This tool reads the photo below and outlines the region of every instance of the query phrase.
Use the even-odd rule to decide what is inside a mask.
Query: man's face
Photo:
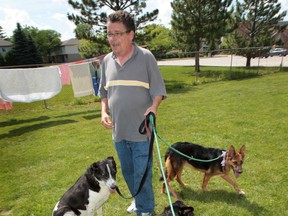
[[[119,22],[112,22],[108,21],[107,26],[107,34],[109,43],[115,55],[118,56],[124,55],[131,50],[132,40],[133,42],[134,32],[132,31],[128,32],[123,23]]]

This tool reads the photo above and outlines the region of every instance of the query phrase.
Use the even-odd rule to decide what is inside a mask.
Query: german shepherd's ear
[[[246,146],[244,144],[239,151],[239,152],[242,156],[244,159],[245,149],[246,151]]]
[[[236,153],[235,149],[233,145],[231,145],[228,151],[228,156],[229,158],[233,158],[234,157]]]

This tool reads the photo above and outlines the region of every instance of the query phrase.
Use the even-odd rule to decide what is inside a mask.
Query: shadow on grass
[[[102,117],[101,116],[101,114],[97,114],[93,115],[83,116],[84,119],[88,120],[92,120],[98,118]]]
[[[9,126],[21,124],[35,122],[40,121],[44,121],[50,119],[50,117],[46,116],[39,116],[41,117],[27,119],[23,120],[12,119],[8,121],[2,122],[0,122],[0,127],[4,127]]]
[[[239,195],[235,192],[230,192],[223,190],[215,190],[207,192],[197,191],[195,191],[187,187],[186,186],[184,191],[183,189],[179,194],[182,198],[189,198],[186,200],[195,200],[200,201],[205,203],[214,202],[221,202],[240,207],[244,209],[248,209],[246,210],[252,213],[251,214],[256,216],[259,215],[265,215],[266,212],[267,214],[267,210],[259,205],[258,203],[249,201],[247,197]]]
[[[37,130],[44,129],[56,126],[73,123],[74,123],[78,122],[74,120],[68,120],[68,119],[66,120],[52,121],[36,124],[28,126],[24,126],[16,129],[10,130],[9,133],[3,134],[0,135],[0,139],[7,138],[9,138],[22,135],[28,132],[32,132]]]
[[[53,118],[64,118],[79,115],[83,115],[93,113],[95,113],[95,110],[89,110],[91,111],[80,112],[76,112],[63,115],[56,116],[54,117],[42,116],[34,118],[26,119],[22,120],[12,119],[8,121],[0,122],[0,127],[3,127],[17,125],[21,124],[30,123],[41,121],[45,121],[50,119]],[[99,117],[101,115],[90,115],[88,116],[87,116],[82,117],[88,120],[92,120],[91,119]]]
[[[63,115],[56,116],[53,118],[58,118],[69,117],[73,116],[87,114],[94,113],[97,111],[95,110],[88,110],[90,111],[76,112],[75,112]]]
[[[163,81],[165,82],[165,86],[168,93],[181,93],[191,91],[191,86],[193,85],[188,85],[188,84],[182,81],[178,81],[167,80]]]

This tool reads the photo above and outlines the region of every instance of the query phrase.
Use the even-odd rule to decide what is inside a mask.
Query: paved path
[[[204,57],[200,58],[200,65],[203,66],[230,66],[232,62],[232,66],[246,66],[246,58],[244,57],[232,55],[226,55],[228,56],[224,56]],[[251,59],[251,66],[280,66],[281,62],[283,66],[288,67],[288,56],[284,57],[274,56],[275,57],[262,58],[258,59],[260,58]],[[158,61],[158,65],[161,66],[169,65],[172,66],[194,66],[195,64],[195,58],[184,58],[186,59],[182,59],[168,60]]]

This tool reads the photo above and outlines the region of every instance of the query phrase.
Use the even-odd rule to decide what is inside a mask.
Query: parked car
[[[269,51],[269,56],[272,56],[270,57],[275,56],[286,56],[288,54],[288,50],[283,48],[274,48]]]

